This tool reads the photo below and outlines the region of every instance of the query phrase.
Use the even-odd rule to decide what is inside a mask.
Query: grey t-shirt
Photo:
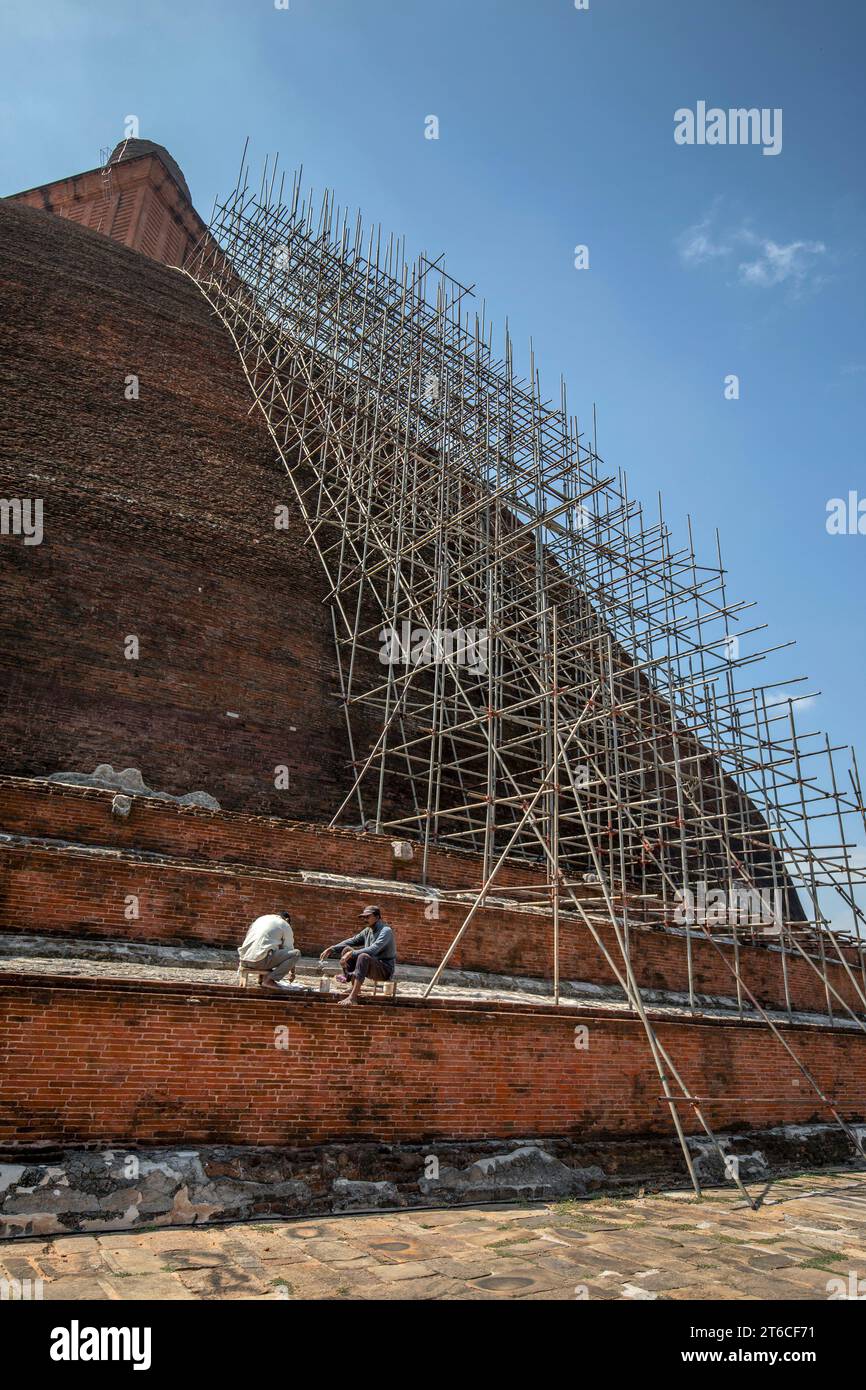
[[[358,950],[363,950],[386,963],[394,964],[396,960],[396,944],[394,934],[391,928],[385,921],[380,919],[374,927],[366,927],[353,936],[338,943],[334,949],[339,950],[348,947]]]

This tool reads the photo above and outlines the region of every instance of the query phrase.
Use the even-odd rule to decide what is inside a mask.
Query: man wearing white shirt
[[[238,952],[241,964],[244,969],[259,973],[259,984],[265,988],[286,989],[295,977],[295,967],[301,955],[300,950],[295,949],[289,912],[262,915],[252,923]],[[283,984],[283,978],[287,974],[289,979]]]

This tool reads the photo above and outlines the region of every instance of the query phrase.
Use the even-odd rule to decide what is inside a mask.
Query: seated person
[[[300,950],[295,949],[289,912],[283,912],[259,916],[250,926],[243,943],[238,949],[241,967],[260,973],[259,985],[264,988],[287,989],[295,977],[295,967],[301,956]],[[288,974],[288,981],[282,980]]]
[[[338,975],[336,979],[346,982],[351,981],[351,989],[340,1004],[354,1004],[366,978],[377,980],[389,980],[393,977],[396,965],[396,945],[393,931],[383,919],[379,906],[367,906],[360,915],[366,924],[357,934],[323,951],[320,957],[322,961],[339,951],[341,956],[342,975]]]

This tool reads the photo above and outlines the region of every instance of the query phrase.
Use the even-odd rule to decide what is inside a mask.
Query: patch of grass
[[[584,1226],[591,1228],[596,1228],[603,1223],[602,1218],[586,1213],[576,1211],[574,1212],[564,1213],[559,1219],[560,1224],[577,1227]]]
[[[341,1286],[337,1288],[336,1293],[339,1297],[350,1297],[350,1289],[346,1286]]]
[[[833,1266],[849,1257],[840,1252],[816,1252],[816,1256],[800,1262],[798,1267],[807,1268],[814,1268],[824,1272],[832,1272]]]
[[[638,1225],[648,1225],[648,1219],[643,1216],[632,1222],[624,1221],[620,1213],[591,1212],[586,1210],[586,1202],[575,1200],[557,1204],[553,1213],[565,1225],[586,1225],[592,1227],[598,1227],[607,1224],[617,1230],[631,1228]]]
[[[292,1297],[294,1293],[293,1285],[284,1278],[279,1277],[271,1280],[271,1285],[276,1288],[280,1288],[285,1289],[288,1297]]]
[[[504,1247],[508,1247],[530,1242],[536,1238],[534,1231],[532,1234],[523,1235],[506,1238],[492,1243],[484,1247],[487,1250],[497,1250]]]
[[[618,1220],[614,1222],[600,1218],[587,1228],[590,1232],[594,1231],[600,1234],[615,1236],[620,1232],[636,1230],[652,1231],[652,1224],[644,1218],[640,1218],[630,1221]]]
[[[614,1197],[607,1194],[599,1193],[580,1198],[565,1199],[551,1204],[552,1211],[557,1214],[583,1210],[590,1206],[614,1206],[627,1205],[635,1200],[633,1197]]]
[[[782,1236],[757,1238],[745,1233],[741,1236],[735,1236],[723,1233],[702,1232],[719,1245],[730,1245],[739,1247],[750,1246],[758,1246],[763,1247],[778,1243],[787,1237]]]
[[[637,1192],[628,1193],[620,1196],[612,1195],[608,1193],[600,1192],[598,1193],[590,1194],[585,1198],[581,1200],[586,1203],[593,1203],[605,1206],[619,1206],[632,1204],[639,1199]]]
[[[637,1230],[645,1232],[653,1232],[652,1224],[642,1219],[631,1221],[621,1221],[614,1223],[600,1221],[585,1227],[586,1233],[591,1234],[595,1233],[614,1236],[621,1232]]]

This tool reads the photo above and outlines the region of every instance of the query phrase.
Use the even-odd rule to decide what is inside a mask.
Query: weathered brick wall
[[[190,279],[69,221],[0,200],[0,392],[4,401],[0,454],[0,496],[44,499],[44,540],[36,546],[10,535],[0,540],[0,767],[28,775],[107,764],[140,767],[150,785],[178,794],[204,788],[229,807],[317,820],[328,819],[346,792],[348,747],[337,691],[332,634],[319,562],[307,546],[299,516],[287,532],[274,529],[275,505],[298,509],[263,423],[250,414],[250,396],[231,341]],[[290,790],[274,789],[275,767],[290,768]],[[140,659],[124,659],[125,636],[139,637]],[[125,400],[125,378],[139,377],[139,400]]]
[[[56,980],[50,983],[21,975],[0,982],[0,1027],[9,1049],[0,1084],[0,1145],[177,1143],[310,1144],[332,1140],[374,1138],[381,1142],[561,1134],[585,1137],[671,1133],[671,1122],[639,1022],[584,1015],[578,1018],[515,1006],[423,1005],[407,1000],[348,1009],[316,996],[275,1001],[203,987]],[[826,1112],[779,1043],[763,1027],[726,1023],[660,1023],[658,1033],[695,1095],[718,1098],[705,1104],[709,1123],[724,1129],[828,1119]],[[863,1119],[866,1093],[866,1037],[798,1027],[784,1031],[812,1072],[848,1119]],[[589,1027],[588,1050],[576,1050],[573,1031],[578,1020]],[[687,1107],[682,1109],[686,1129],[698,1129]]]
[[[7,846],[0,848],[0,930],[179,944],[192,942],[229,947],[238,945],[250,921],[263,912],[286,908],[292,913],[296,944],[309,956],[358,930],[358,909],[371,893],[343,887],[305,883],[284,874],[236,870],[225,866],[145,861],[46,848]],[[548,917],[494,907],[480,908],[449,964],[455,968],[548,978],[553,974],[552,923]],[[439,903],[437,917],[431,917],[423,898],[377,891],[375,896],[397,936],[400,959],[413,964],[436,966],[465,918],[466,904]],[[689,989],[684,937],[657,930],[634,930],[630,944],[636,979],[644,987],[685,992]],[[576,919],[562,915],[560,938],[560,966],[563,977],[613,985],[615,977],[589,931]],[[740,953],[740,974],[762,1003],[780,1008],[786,1004],[780,952],[743,947]],[[737,991],[734,977],[712,945],[699,937],[693,939],[693,976],[697,992],[732,997]],[[804,960],[797,958],[788,962],[789,987],[794,1007],[824,1012],[827,1006],[823,982]],[[839,965],[828,968],[833,987],[857,1010],[857,993]],[[599,932],[614,960],[620,959],[612,929],[601,925]],[[137,917],[126,916],[133,896]]]
[[[356,930],[360,903],[374,895],[397,932],[400,959],[413,964],[437,965],[465,917],[466,905],[442,900],[434,917],[423,897],[300,882],[297,871],[303,868],[384,879],[396,870],[409,882],[418,862],[394,863],[388,839],[136,800],[129,822],[110,816],[111,793],[1,779],[0,784],[0,829],[17,834],[31,832],[59,842],[75,839],[76,848],[57,844],[0,845],[0,930],[167,943],[196,942],[233,948],[255,915],[284,907],[292,913],[298,946],[313,955]],[[551,919],[489,905],[479,910],[451,961],[452,967],[549,978],[553,971]],[[683,936],[635,928],[630,941],[635,976],[642,987],[687,992],[689,982]],[[615,984],[611,970],[588,930],[576,918],[563,914],[559,956],[563,978]],[[763,1005],[785,1007],[782,955],[776,949],[741,947],[741,976]],[[731,996],[736,992],[735,978],[714,946],[698,935],[693,940],[693,979],[698,993]],[[788,961],[788,986],[794,1008],[825,1012],[828,1000],[822,979],[804,959],[795,956]],[[434,855],[431,868],[456,887],[478,879],[479,863],[474,857],[445,852]],[[827,963],[832,987],[859,1013],[863,1003],[841,965]],[[599,926],[600,934],[615,961],[620,957],[611,928]],[[150,862],[139,853],[164,854],[151,846],[173,843],[177,853]],[[133,896],[138,916],[127,916]],[[103,849],[108,839],[119,842],[117,848]],[[843,1012],[831,995],[833,1010]]]
[[[128,821],[111,816],[112,792],[0,775],[0,830],[15,834],[64,840],[84,845],[116,847],[178,856],[208,863],[232,863],[284,871],[303,869],[418,883],[421,869],[419,856],[409,861],[394,860],[391,838],[337,829],[323,833],[323,827],[289,820],[220,812],[137,798]],[[481,862],[478,856],[449,849],[432,849],[428,881],[440,889],[463,889],[481,885]],[[504,865],[496,884],[544,882],[544,873],[526,864]]]
[[[0,387],[4,395],[4,429],[0,439],[0,495],[43,500],[45,534],[38,546],[7,535],[0,546],[0,767],[29,776],[65,769],[91,770],[98,762],[139,766],[150,784],[175,793],[205,788],[230,809],[326,822],[343,800],[351,779],[324,578],[268,433],[256,414],[232,341],[190,279],[70,222],[23,206],[0,202]],[[379,730],[359,718],[354,755],[362,760]],[[287,504],[291,529],[274,530],[275,505]],[[124,643],[132,635],[141,645],[138,660],[125,660]],[[390,778],[387,796],[409,798],[406,784]],[[289,789],[276,789],[275,771],[289,768]],[[138,378],[139,399],[126,400],[127,379]],[[354,653],[361,670],[369,659],[381,676],[374,654]],[[441,870],[435,881],[451,887]]]

